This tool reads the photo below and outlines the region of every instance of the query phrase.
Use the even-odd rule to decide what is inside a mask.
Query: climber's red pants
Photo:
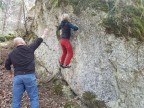
[[[67,39],[61,39],[60,42],[62,49],[62,53],[60,63],[62,64],[69,65],[71,60],[73,56],[73,51],[72,46],[69,40]]]

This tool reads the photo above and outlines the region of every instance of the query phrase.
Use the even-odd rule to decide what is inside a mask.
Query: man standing
[[[5,63],[5,68],[10,72],[11,78],[13,74],[13,73],[11,69],[11,65],[13,65],[14,69],[13,87],[12,107],[13,108],[20,108],[21,104],[22,97],[25,90],[27,92],[30,100],[30,104],[31,108],[39,108],[38,91],[36,82],[35,71],[34,53],[34,52],[39,46],[42,43],[43,39],[47,34],[48,30],[46,29],[45,29],[42,36],[41,36],[35,40],[36,41],[29,45],[26,45],[25,41],[22,38],[18,37],[14,39],[14,45],[17,47],[13,49],[13,50],[8,56]]]

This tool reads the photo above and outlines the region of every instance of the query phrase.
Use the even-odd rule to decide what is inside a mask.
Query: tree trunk
[[[23,3],[21,1],[19,11],[17,24],[17,28],[20,28],[22,15],[23,5]]]

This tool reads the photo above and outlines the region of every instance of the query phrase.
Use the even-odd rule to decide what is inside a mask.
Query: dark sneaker
[[[60,67],[64,68],[63,64],[60,64]]]
[[[60,60],[59,63],[60,67],[64,68],[63,65],[64,64],[61,64]]]
[[[70,68],[72,66],[66,65],[64,66],[62,67],[64,68]]]

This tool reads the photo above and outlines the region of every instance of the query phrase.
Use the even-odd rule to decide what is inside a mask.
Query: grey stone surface
[[[70,69],[62,69],[62,73],[65,79],[73,90],[81,97],[85,91],[90,91],[95,93],[98,100],[104,100],[109,108],[143,108],[144,104],[144,80],[143,76],[144,72],[143,70],[144,64],[144,48],[143,44],[138,44],[135,39],[130,39],[130,41],[127,41],[123,38],[117,38],[112,35],[105,34],[104,29],[100,26],[101,18],[105,16],[105,14],[100,12],[95,12],[97,16],[92,16],[91,12],[94,10],[88,9],[80,14],[80,16],[76,16],[73,14],[73,10],[70,6],[66,8],[67,12],[71,15],[72,21],[78,25],[80,29],[76,37],[74,32],[73,37],[72,41],[71,39],[74,51],[74,56],[72,60]],[[36,18],[34,24],[37,27],[32,29],[39,35],[41,34],[43,29],[47,26],[49,30],[49,34],[48,35],[40,47],[36,52],[36,57],[40,64],[41,65],[37,64],[38,72],[42,72],[47,71],[47,75],[44,75],[44,78],[51,79],[59,70],[59,61],[61,50],[58,40],[56,39],[55,30],[56,30],[55,26],[58,22],[55,16],[58,16],[59,19],[62,12],[61,8],[48,10],[45,4],[41,4],[39,1],[35,7],[38,13],[36,13],[35,18]],[[40,9],[44,11],[42,13]],[[30,12],[33,13],[33,11]]]
[[[24,28],[24,23],[26,19],[25,20],[24,16],[26,17],[28,13],[32,8],[34,5],[35,7],[35,4],[36,0],[25,0],[21,1],[23,0],[2,0],[4,1],[0,1],[2,2],[2,6],[0,8],[0,16],[1,14],[0,21],[0,34],[7,35],[8,35],[9,33],[16,34],[15,31],[16,29],[20,29]],[[23,6],[22,8],[23,4],[22,6],[23,1],[24,1],[24,10],[26,11],[23,11]],[[2,7],[3,5],[3,9]],[[25,12],[25,16],[24,14]]]

